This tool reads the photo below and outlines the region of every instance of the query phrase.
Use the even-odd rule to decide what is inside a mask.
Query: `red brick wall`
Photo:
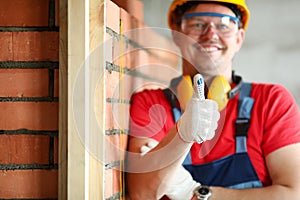
[[[146,88],[154,88],[159,86],[155,84],[146,84],[148,80],[156,79],[163,74],[162,80],[169,80],[168,75],[172,76],[172,73],[165,73],[161,74],[160,72],[164,72],[162,65],[175,69],[178,65],[177,56],[158,46],[152,48],[151,44],[157,43],[171,50],[172,46],[167,38],[161,36],[150,29],[144,24],[142,16],[143,14],[143,5],[139,0],[134,1],[128,0],[124,1],[120,0],[114,0],[112,1],[107,1],[106,36],[106,81],[106,132],[106,144],[105,148],[106,152],[105,167],[105,199],[123,199],[126,189],[126,181],[122,170],[128,135],[130,132],[128,125],[129,116],[130,98],[133,92]],[[125,6],[125,8],[119,7],[120,6]]]
[[[0,2],[0,116],[0,199],[57,199],[58,191],[58,71],[58,38],[59,34],[58,25],[58,0],[10,0]]]
[[[0,199],[57,199],[58,193],[58,72],[59,67],[58,58],[59,35],[58,0],[10,0],[0,2],[0,140]],[[158,75],[157,71],[148,70],[137,74],[131,72],[143,65],[166,64],[166,59],[176,66],[176,58],[160,50],[148,50],[139,38],[144,36],[138,33],[133,36],[123,34],[130,30],[146,27],[142,20],[143,5],[139,2],[123,9],[111,1],[107,1],[107,19],[106,40],[111,43],[111,51],[107,51],[106,66],[106,142],[105,199],[117,199],[124,195],[125,189],[124,173],[119,171],[123,164],[129,131],[128,126],[128,112],[130,104],[130,97],[134,88],[142,89],[145,74],[148,78]],[[154,33],[146,35],[151,40],[168,43],[165,39],[158,36]],[[123,117],[122,121],[116,121],[116,115]],[[121,108],[116,114],[115,107]],[[141,46],[139,48],[133,47],[137,44]],[[120,39],[120,33],[124,38]]]

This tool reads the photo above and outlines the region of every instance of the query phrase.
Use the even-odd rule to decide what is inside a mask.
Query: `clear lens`
[[[182,21],[181,27],[183,32],[188,35],[195,36],[199,36],[204,35],[207,31],[209,27],[212,27],[218,35],[223,37],[227,37],[231,36],[237,32],[238,28],[238,19],[234,17],[226,15],[215,13],[213,16],[212,13],[208,13],[211,15],[206,15],[203,13],[190,13],[192,14],[185,15]]]

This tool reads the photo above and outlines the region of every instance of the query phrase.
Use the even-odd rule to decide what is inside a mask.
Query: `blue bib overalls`
[[[246,140],[247,142],[248,131],[252,107],[254,103],[254,99],[250,97],[251,87],[251,83],[243,83],[240,90],[238,108],[238,118],[236,121],[236,132],[235,136],[236,142],[236,150],[234,154],[225,157],[206,164],[192,164],[191,159],[191,154],[189,153],[185,159],[183,165],[191,174],[194,180],[202,184],[210,186],[219,186],[238,189],[260,187],[262,187],[262,184],[257,175],[249,157],[247,151]],[[174,101],[174,97],[170,99],[170,95],[165,92],[171,104],[173,111],[173,115],[175,122],[179,119],[181,114],[179,109],[175,105]]]

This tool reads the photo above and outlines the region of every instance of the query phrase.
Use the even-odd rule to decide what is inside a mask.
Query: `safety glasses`
[[[212,27],[217,34],[221,37],[229,37],[233,35],[238,31],[240,24],[239,18],[228,15],[218,13],[208,12],[201,12],[199,13],[193,13],[185,14],[182,19],[181,28],[184,33],[191,36],[201,36],[205,34],[206,34],[209,29],[209,27]]]

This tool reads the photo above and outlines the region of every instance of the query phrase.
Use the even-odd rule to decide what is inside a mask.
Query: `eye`
[[[191,21],[188,23],[190,28],[197,29],[202,29],[205,25],[205,23],[197,21],[198,20],[195,20]]]
[[[217,29],[224,31],[228,30],[229,28],[229,26],[225,24],[222,23],[217,25]]]
[[[200,22],[192,24],[191,28],[200,29],[202,29],[204,25],[203,23],[198,23]]]
[[[201,19],[198,18],[200,17],[192,17],[186,20],[187,27],[191,28],[192,29],[200,29],[204,27],[205,26],[205,22]]]
[[[203,27],[205,25],[202,23],[198,23],[200,22],[194,24],[195,29],[196,28],[199,29]]]

